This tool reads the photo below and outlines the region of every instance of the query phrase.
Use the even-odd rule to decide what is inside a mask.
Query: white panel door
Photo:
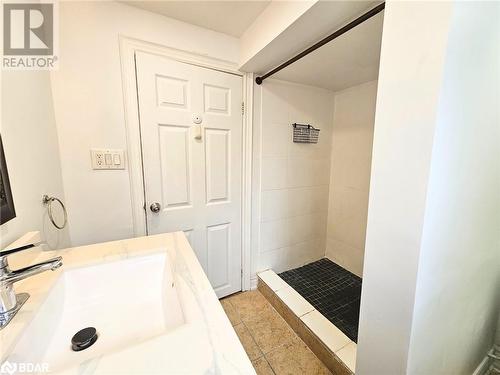
[[[188,64],[139,51],[136,55],[136,65],[144,176],[148,235],[181,230],[185,232],[218,296],[221,297],[241,290],[241,190],[242,148],[242,77]]]

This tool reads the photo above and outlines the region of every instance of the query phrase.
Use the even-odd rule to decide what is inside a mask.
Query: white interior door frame
[[[135,53],[139,51],[154,54],[182,62],[242,76],[243,82],[243,101],[245,105],[242,128],[243,169],[242,174],[242,226],[241,230],[242,236],[242,290],[249,290],[251,286],[251,266],[252,262],[251,243],[251,204],[252,172],[252,123],[253,101],[253,73],[243,73],[239,71],[235,63],[160,45],[120,35],[119,40],[125,120],[127,139],[127,153],[131,192],[131,203],[133,218],[134,235],[138,237],[147,235],[142,158],[135,66]]]

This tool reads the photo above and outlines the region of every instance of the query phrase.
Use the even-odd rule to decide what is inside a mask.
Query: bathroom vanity
[[[16,316],[0,333],[1,361],[17,371],[22,366],[29,366],[39,372],[82,374],[135,373],[190,374],[255,374],[254,369],[183,232],[177,232],[47,252],[38,252],[35,261],[42,261],[56,255],[63,256],[63,266],[53,272],[47,272],[16,283],[16,293],[27,292],[30,297]],[[12,268],[22,267],[33,260],[32,252],[21,253],[10,256]],[[83,340],[83,346],[75,346],[73,335],[86,328],[96,328],[83,331],[92,335]]]

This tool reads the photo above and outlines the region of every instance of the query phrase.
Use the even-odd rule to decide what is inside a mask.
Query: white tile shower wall
[[[368,203],[375,108],[377,88],[377,81],[372,81],[335,93],[335,111],[333,123],[331,173],[326,254],[328,258],[361,277],[363,265]]]
[[[254,144],[257,151],[254,156],[256,164],[261,166],[254,170],[261,185],[256,187],[260,194],[260,216],[257,258],[254,270],[259,271],[270,268],[278,272],[316,260],[325,255],[326,224],[328,207],[330,174],[331,134],[334,100],[333,93],[323,89],[276,80],[267,80],[264,85],[256,86],[257,93],[255,102],[257,117]],[[311,124],[321,129],[318,144],[297,144],[292,141],[292,122]]]

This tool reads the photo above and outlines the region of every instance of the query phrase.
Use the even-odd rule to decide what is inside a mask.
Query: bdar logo
[[[0,367],[0,374],[6,374],[11,375],[15,373],[17,369],[17,367],[15,363],[12,363],[8,361],[5,361]]]

